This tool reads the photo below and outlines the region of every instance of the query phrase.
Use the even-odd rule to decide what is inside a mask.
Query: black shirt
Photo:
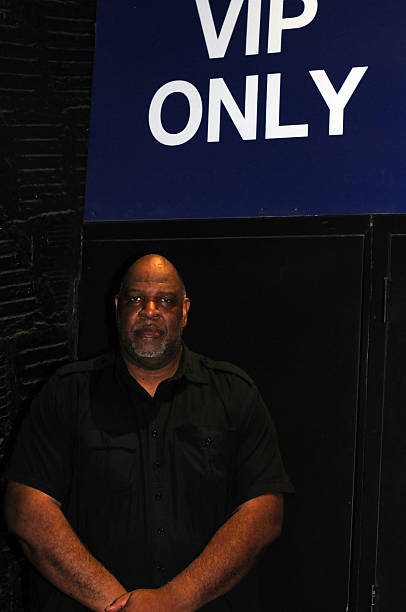
[[[47,384],[34,402],[30,413],[23,425],[13,457],[7,471],[7,478],[41,490],[61,502],[62,509],[75,531],[90,551],[128,589],[159,587],[181,571],[200,553],[214,533],[239,505],[262,494],[292,491],[281,461],[274,428],[267,410],[254,383],[242,370],[228,363],[216,362],[191,352],[185,347],[180,367],[174,377],[161,383],[153,398],[131,377],[121,357],[107,356],[86,362],[78,362],[60,369]],[[252,577],[247,577],[234,591],[204,608],[215,610],[255,610]],[[37,610],[81,610],[85,609],[38,577],[39,588],[35,600]]]

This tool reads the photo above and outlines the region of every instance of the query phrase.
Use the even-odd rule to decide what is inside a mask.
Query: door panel
[[[376,579],[379,595],[379,612],[389,612],[402,609],[406,594],[406,459],[406,377],[405,373],[406,351],[406,235],[388,235],[389,252],[387,276],[390,280],[390,299],[388,296],[388,320],[386,328],[386,360],[383,414],[379,516]]]

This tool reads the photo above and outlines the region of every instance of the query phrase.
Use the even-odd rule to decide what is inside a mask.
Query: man
[[[279,535],[282,523],[282,492],[292,490],[281,463],[273,426],[256,387],[246,374],[230,364],[211,361],[188,350],[181,342],[190,304],[180,276],[169,261],[158,255],[148,255],[135,262],[124,276],[116,302],[120,354],[65,366],[46,384],[25,422],[7,473],[9,481],[5,511],[9,527],[17,536],[26,555],[38,571],[33,598],[33,609],[56,612],[89,609],[97,611],[177,612],[197,610],[258,610],[252,567],[267,545]]]

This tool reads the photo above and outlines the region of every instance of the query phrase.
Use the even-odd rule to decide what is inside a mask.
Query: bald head
[[[121,282],[119,292],[120,297],[128,289],[129,283],[136,282],[169,282],[176,285],[185,297],[186,293],[184,283],[177,270],[169,260],[158,254],[148,254],[135,261],[129,268],[125,274]]]

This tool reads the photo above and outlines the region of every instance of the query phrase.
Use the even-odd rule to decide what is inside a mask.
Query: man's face
[[[126,360],[144,369],[158,369],[166,366],[178,356],[181,345],[181,338],[183,329],[186,324],[189,301],[184,295],[184,291],[175,270],[165,259],[157,258],[141,261],[133,265],[128,274],[125,285],[120,294],[116,299],[117,323],[121,349]]]

